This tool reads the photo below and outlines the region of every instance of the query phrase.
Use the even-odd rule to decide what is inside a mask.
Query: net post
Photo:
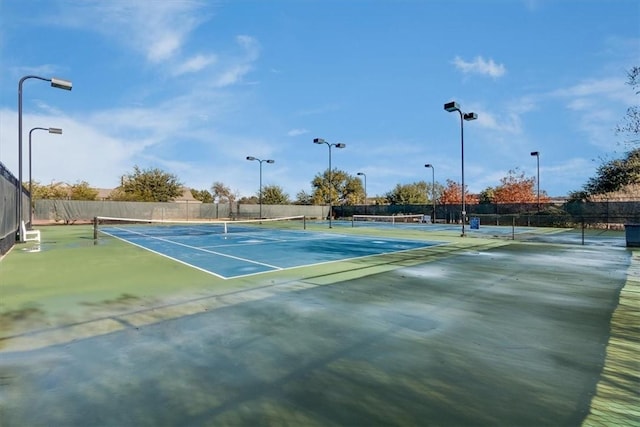
[[[351,220],[352,224],[352,228],[355,227],[355,216],[352,215],[352,222]]]
[[[581,219],[581,227],[582,245],[586,244],[584,243],[585,231],[585,220],[583,216]]]
[[[224,234],[228,234],[228,225],[226,220],[224,223],[224,232],[223,232]]]
[[[95,242],[98,238],[98,218],[97,216],[93,218],[93,238]]]
[[[512,240],[515,240],[515,217],[516,216],[512,217]]]
[[[306,215],[303,215],[303,230],[306,230]]]

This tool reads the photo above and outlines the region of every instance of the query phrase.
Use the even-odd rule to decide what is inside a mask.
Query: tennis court
[[[461,239],[458,230],[437,230],[405,226],[351,227],[346,223],[313,222],[302,228],[219,231],[105,224],[96,244],[89,226],[42,227],[42,242],[37,246],[17,246],[0,263],[0,426],[48,425],[192,426],[239,425],[343,426],[348,425],[518,426],[558,425],[569,426],[639,425],[640,377],[636,355],[640,348],[638,325],[640,252],[623,247],[522,241],[473,235]],[[213,264],[194,265],[200,253],[217,259]],[[234,258],[244,259],[233,267],[226,267]]]
[[[428,247],[440,243],[426,241],[397,239],[327,233],[299,230],[263,228],[261,222],[235,222],[223,224],[188,224],[109,226],[101,228],[102,233],[122,240],[158,254],[225,279],[240,277],[248,275],[370,256],[379,255]]]

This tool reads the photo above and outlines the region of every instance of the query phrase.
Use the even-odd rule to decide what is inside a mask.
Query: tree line
[[[449,179],[444,185],[437,182],[432,184],[422,181],[406,184],[398,184],[385,194],[367,198],[360,178],[338,169],[327,170],[315,176],[311,182],[311,192],[299,191],[293,200],[279,185],[266,185],[254,195],[242,197],[225,184],[216,180],[209,189],[190,189],[192,196],[203,203],[223,203],[262,204],[343,205],[382,204],[460,204],[462,200],[461,184]],[[590,178],[581,189],[570,193],[569,200],[588,200],[593,196],[614,192],[634,184],[640,184],[640,113],[640,106],[629,107],[622,121],[615,129],[615,134],[627,136],[625,143],[631,148],[621,158],[601,161],[595,176]],[[177,176],[156,168],[142,169],[135,165],[132,172],[121,176],[121,184],[108,195],[109,200],[124,201],[169,202],[181,196],[185,189]],[[496,187],[489,187],[477,194],[471,194],[465,185],[465,202],[469,204],[486,203],[545,203],[550,200],[545,191],[538,193],[535,177],[528,177],[516,168],[509,171]],[[82,181],[74,184],[53,183],[49,185],[33,184],[32,199],[58,199],[95,200],[99,192]],[[640,94],[640,67],[633,67],[628,73],[628,85],[632,87],[636,95]]]
[[[448,179],[444,185],[438,182],[432,184],[423,180],[406,184],[398,184],[385,194],[366,198],[363,184],[360,178],[338,169],[327,170],[313,177],[310,194],[302,189],[293,200],[279,185],[266,185],[254,195],[241,197],[238,191],[233,191],[228,185],[221,182],[214,182],[210,189],[190,189],[192,196],[203,203],[224,203],[259,204],[261,195],[263,204],[335,205],[390,204],[395,205],[418,204],[460,204],[462,200],[461,183]],[[142,169],[135,165],[133,172],[121,177],[121,185],[111,191],[107,200],[120,201],[169,202],[183,195],[185,188],[176,175],[154,168]],[[587,200],[590,196],[615,191],[629,184],[640,183],[640,148],[636,148],[621,159],[606,161],[598,168],[596,176],[589,179],[582,190],[571,193],[570,200]],[[465,184],[465,203],[470,204],[486,203],[503,204],[547,202],[551,199],[543,189],[538,196],[535,177],[528,177],[516,168],[501,179],[499,185],[487,188],[477,194],[471,193]],[[49,185],[42,185],[37,182],[33,183],[33,199],[51,199],[96,200],[99,193],[84,180],[75,184],[53,183]]]
[[[209,190],[190,189],[192,196],[203,203],[227,203],[258,204],[262,198],[262,204],[290,204],[321,205],[330,203],[334,205],[389,204],[429,204],[434,202],[444,204],[459,204],[461,200],[461,185],[449,179],[445,186],[437,182],[432,184],[422,181],[406,184],[398,184],[384,195],[365,198],[363,183],[360,178],[338,169],[328,170],[316,175],[311,182],[312,191],[308,193],[302,189],[293,201],[280,185],[263,185],[262,192],[248,197],[240,197],[239,193],[222,182],[214,182]],[[135,166],[133,172],[123,176],[120,185],[110,193],[107,200],[122,201],[169,202],[183,195],[184,187],[176,175],[155,168],[143,169]],[[519,203],[535,201],[537,196],[535,192],[535,178],[529,178],[515,170],[501,180],[501,184],[494,188],[488,188],[480,194],[469,194],[465,188],[465,199],[467,203],[489,202],[494,203]],[[91,188],[87,182],[83,181],[72,185],[53,183],[49,185],[33,184],[33,199],[54,199],[95,200],[98,194],[97,190]],[[543,191],[544,200],[549,199]]]

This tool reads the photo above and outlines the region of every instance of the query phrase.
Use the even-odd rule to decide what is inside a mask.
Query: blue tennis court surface
[[[267,272],[317,264],[416,249],[441,244],[437,242],[356,236],[306,231],[276,230],[258,230],[252,229],[224,234],[187,227],[154,227],[136,226],[131,228],[121,227],[104,227],[102,232],[145,249],[225,279]]]

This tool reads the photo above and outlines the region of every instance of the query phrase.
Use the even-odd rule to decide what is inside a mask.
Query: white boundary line
[[[424,244],[423,246],[393,251],[370,254],[361,256],[324,261],[310,264],[299,265],[291,267],[280,267],[271,265],[213,251],[157,237],[147,235],[127,229],[112,226],[112,228],[139,235],[143,237],[162,241],[180,246],[242,261],[271,268],[273,270],[262,271],[232,276],[224,276],[170,256],[144,246],[114,235],[108,232],[101,230],[101,232],[105,234],[127,243],[156,254],[204,272],[224,280],[247,277],[275,271],[285,271],[300,268],[316,266],[333,263],[404,252],[419,249],[447,244],[447,242],[433,242],[420,240],[392,238],[371,236],[356,236],[337,233],[321,233],[322,237],[318,237],[310,239],[286,240],[279,240],[283,242],[288,242],[304,240],[329,240],[336,237],[357,240],[378,240],[392,242],[419,242]],[[243,243],[245,244],[225,245],[226,246],[246,246],[262,244],[263,243]]]
[[[161,238],[146,235],[117,227],[111,227],[116,229],[139,235],[143,237],[158,240],[163,242],[185,247],[193,250],[200,251],[253,264],[264,266],[276,270],[282,270],[282,268],[280,267],[243,258],[225,254],[173,241]],[[141,248],[165,257],[208,273],[221,278],[226,279],[229,278],[196,266],[168,255],[149,248],[140,244],[131,241],[114,235],[108,232],[102,231],[105,234]]]

